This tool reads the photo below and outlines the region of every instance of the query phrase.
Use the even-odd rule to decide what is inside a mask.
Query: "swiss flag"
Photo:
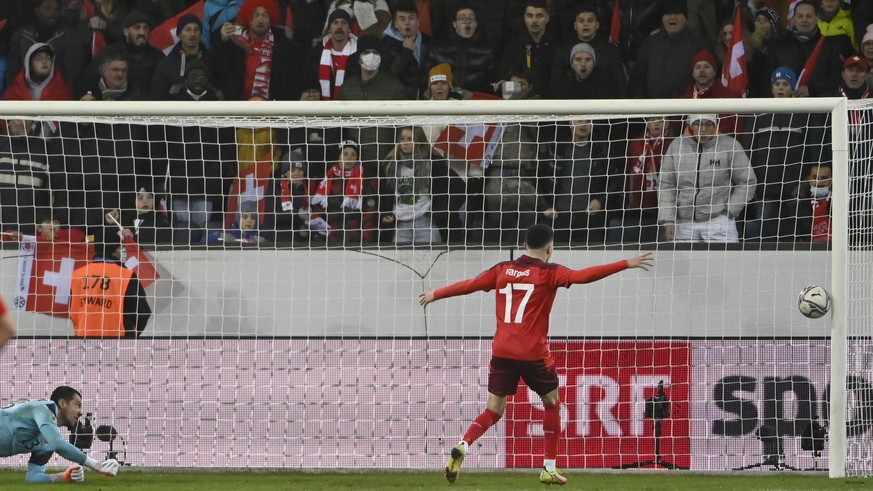
[[[182,16],[189,14],[193,14],[202,21],[204,6],[204,1],[202,0],[152,29],[149,35],[149,42],[152,46],[161,51],[166,55],[170,53],[179,39],[176,33],[176,27],[179,20]]]
[[[619,4],[619,0],[615,0],[615,3],[611,19],[610,33],[609,40],[610,44],[619,45],[621,26],[621,16]]]
[[[815,46],[806,62],[801,72],[798,77],[795,88],[795,91],[802,87],[807,86],[815,67],[826,37],[821,34]]]
[[[447,126],[440,134],[434,147],[443,151],[445,155],[456,159],[465,160],[469,163],[486,167],[490,164],[497,146],[501,140],[503,132],[503,125],[486,123],[487,124],[454,125]]]
[[[106,42],[105,37],[102,31],[98,29],[92,29],[91,46],[90,52],[92,58],[96,57],[106,46]],[[85,0],[82,5],[86,16],[89,19],[95,16],[94,5],[91,0]]]
[[[740,9],[738,7],[735,14],[734,27],[731,39],[725,55],[722,77],[722,84],[729,89],[739,94],[746,94],[748,87],[748,74],[743,39],[742,22]]]
[[[257,202],[259,223],[263,223],[265,206],[264,200],[266,191],[273,169],[272,154],[268,152],[262,156],[260,160],[242,169],[232,186],[225,217],[225,226],[228,230],[232,225],[236,214],[241,204],[247,202]]]
[[[97,56],[106,46],[106,42],[105,37],[102,32],[98,30],[94,30],[92,34],[91,50],[91,54],[92,58]]]
[[[71,277],[74,270],[86,264],[93,254],[92,246],[84,242],[54,242],[38,240],[32,236],[22,236],[21,241],[18,272],[16,283],[16,292],[13,302],[13,309],[31,311],[59,317],[69,317],[69,305],[71,289]]]
[[[134,271],[143,287],[146,288],[156,281],[160,276],[157,271],[152,262],[147,255],[131,237],[125,236],[123,242],[123,246],[125,250],[127,258],[125,262],[125,267],[130,270]]]

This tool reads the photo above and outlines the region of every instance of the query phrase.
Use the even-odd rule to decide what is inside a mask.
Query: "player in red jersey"
[[[501,418],[505,409],[507,396],[515,394],[520,378],[541,397],[545,409],[543,423],[545,445],[543,470],[540,474],[540,482],[547,484],[564,484],[568,481],[555,466],[556,457],[561,425],[559,409],[559,381],[555,364],[548,347],[549,318],[557,288],[595,281],[629,268],[639,268],[647,270],[652,264],[651,252],[630,259],[579,270],[572,270],[560,265],[548,262],[553,252],[553,230],[548,225],[536,224],[527,229],[525,246],[526,254],[513,261],[501,262],[475,278],[458,282],[420,295],[420,304],[425,306],[436,300],[481,291],[496,290],[496,305],[497,327],[492,346],[492,356],[489,371],[487,408],[471,424],[462,439],[451,451],[451,456],[445,470],[446,479],[451,483],[455,481],[469,446]]]
[[[0,350],[5,344],[5,343],[15,335],[15,328],[2,297],[0,297]]]

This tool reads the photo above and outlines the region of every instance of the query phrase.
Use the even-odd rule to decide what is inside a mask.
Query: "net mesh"
[[[0,172],[4,237],[2,290],[20,331],[0,355],[1,370],[11,376],[0,395],[6,402],[45,398],[54,386],[67,383],[81,390],[95,425],[111,425],[118,431],[111,450],[131,465],[165,467],[443,468],[448,450],[485,406],[495,311],[494,292],[438,301],[424,310],[417,305],[418,293],[480,274],[495,263],[520,257],[526,226],[547,222],[557,231],[554,261],[576,269],[654,251],[657,267],[648,274],[633,270],[558,294],[551,313],[551,346],[561,382],[562,432],[558,463],[561,468],[677,467],[698,470],[826,468],[828,447],[819,452],[806,432],[828,422],[829,318],[807,320],[796,310],[797,292],[807,285],[829,285],[831,232],[827,192],[831,158],[829,116],[816,113],[751,113],[692,118],[685,114],[453,115],[372,117],[258,116],[241,117],[8,117],[9,136],[0,138]],[[869,333],[869,263],[865,153],[869,142],[859,135],[853,155],[849,317],[847,472],[869,475],[872,396]],[[121,259],[141,280],[151,314],[138,339],[78,338],[68,316],[76,285],[69,280],[101,243],[119,244]],[[542,466],[542,402],[522,383],[501,421],[476,443],[464,465],[485,468]],[[660,381],[670,402],[669,416],[650,413]],[[100,459],[110,451],[110,442],[97,438],[89,452]],[[341,164],[348,149],[361,166]],[[27,455],[1,463],[23,466]]]
[[[873,259],[871,252],[871,233],[873,225],[873,170],[870,166],[871,104],[866,101],[851,101],[849,108],[849,190],[847,275],[844,281],[847,287],[846,320],[847,351],[845,360],[846,366],[846,427],[847,431],[846,474],[854,476],[870,476],[873,472],[873,453],[870,448],[869,439],[873,422],[873,387],[870,383],[873,378],[873,366],[869,363],[873,358],[873,346],[869,321],[873,296],[873,276],[871,270]]]

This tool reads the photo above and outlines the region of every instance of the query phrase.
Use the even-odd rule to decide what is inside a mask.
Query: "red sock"
[[[560,410],[559,412],[560,403],[544,409],[543,425],[544,437],[544,458],[548,460],[552,460],[556,459],[558,445],[561,429]]]
[[[487,409],[479,415],[469,427],[463,438],[470,446],[487,431],[492,426],[500,420],[501,415],[494,412],[489,409]]]

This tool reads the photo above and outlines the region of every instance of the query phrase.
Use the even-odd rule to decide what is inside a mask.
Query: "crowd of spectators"
[[[3,230],[27,232],[48,219],[83,228],[101,226],[112,211],[144,241],[186,243],[465,243],[518,242],[518,231],[539,220],[555,225],[558,242],[591,244],[664,240],[740,241],[745,240],[829,241],[830,150],[826,116],[814,114],[721,115],[499,126],[498,144],[486,167],[459,158],[440,142],[446,126],[334,128],[252,128],[5,121],[0,142],[0,188]],[[0,2],[0,89],[4,100],[367,100],[705,98],[842,96],[852,99],[868,98],[873,51],[873,0],[749,0],[205,0],[200,17],[190,12],[195,0],[11,0]],[[748,74],[747,95],[728,88],[720,77],[739,9]],[[227,201],[244,175],[260,186],[257,200]],[[176,44],[159,46],[154,31],[168,28]],[[150,224],[140,235],[141,213],[150,213]],[[814,64],[801,85],[797,80],[811,58]]]

